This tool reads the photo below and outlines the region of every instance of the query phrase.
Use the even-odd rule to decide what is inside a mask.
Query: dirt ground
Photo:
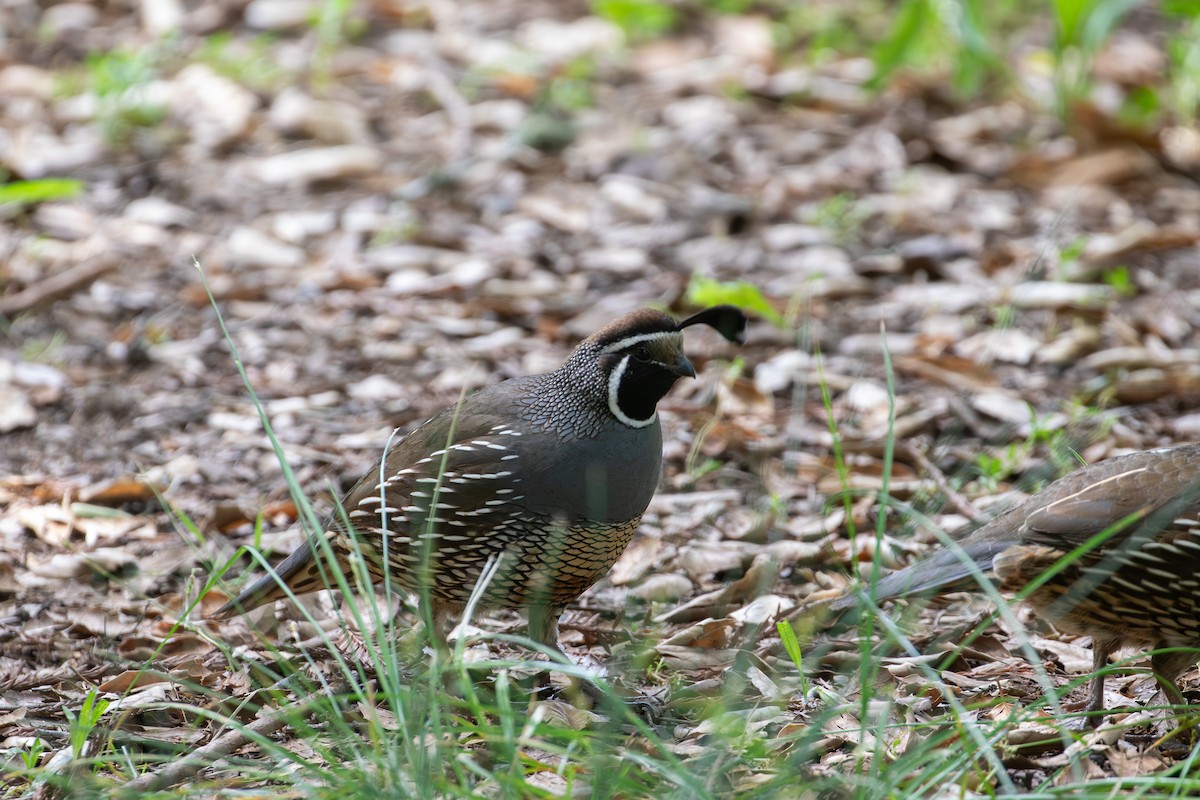
[[[364,1],[351,9],[351,38],[323,51],[306,3],[212,2],[8,4],[0,12],[0,166],[15,179],[67,177],[83,181],[77,197],[0,209],[0,736],[11,753],[36,732],[56,731],[90,686],[120,696],[119,677],[152,657],[165,673],[204,664],[211,647],[199,632],[166,635],[186,595],[252,538],[262,514],[264,547],[277,556],[299,541],[285,480],[206,293],[205,281],[300,484],[327,505],[376,459],[393,428],[409,429],[471,388],[556,367],[576,341],[623,312],[654,303],[681,314],[745,281],[765,299],[740,350],[707,331],[688,336],[700,378],[677,388],[662,405],[666,440],[663,485],[627,555],[567,616],[564,641],[573,654],[603,665],[617,630],[655,641],[666,671],[694,684],[721,674],[744,644],[785,669],[773,623],[807,599],[837,592],[875,545],[847,532],[874,530],[884,442],[892,428],[899,445],[890,491],[951,531],[998,498],[1058,474],[1067,444],[1087,459],[1200,438],[1200,191],[1185,128],[1130,133],[1098,102],[1066,125],[1032,98],[961,101],[937,78],[907,75],[879,94],[868,92],[869,62],[778,51],[767,14],[694,15],[677,32],[632,47],[583,3]],[[1018,694],[1031,669],[1004,629],[962,669],[986,684],[978,693]],[[1095,93],[1127,91],[1153,69],[1156,35],[1130,28],[1109,45],[1146,58],[1099,58]],[[1091,669],[1086,643],[1034,625],[1034,641],[1063,682]],[[881,558],[896,567],[934,540],[907,518],[891,519]],[[1149,698],[1153,680],[1140,674],[1110,681],[1115,706]],[[839,478],[830,418],[850,470]],[[517,630],[516,617],[500,615],[480,627]],[[779,729],[807,713],[783,703]],[[889,423],[888,364],[894,373],[895,422]],[[241,620],[207,634],[247,636]]]

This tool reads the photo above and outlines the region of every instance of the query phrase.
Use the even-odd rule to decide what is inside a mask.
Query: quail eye
[[[648,348],[644,346],[639,346],[634,352],[634,357],[640,361],[650,361],[650,353]]]

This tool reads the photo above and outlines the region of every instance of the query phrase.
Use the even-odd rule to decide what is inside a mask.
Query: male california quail
[[[349,563],[361,553],[375,583],[384,581],[387,571],[395,584],[412,591],[429,591],[435,636],[444,648],[447,617],[460,613],[489,560],[500,561],[480,605],[528,609],[530,638],[556,651],[560,612],[607,572],[627,546],[659,482],[663,440],[655,406],[680,376],[696,376],[683,348],[682,329],[697,323],[710,325],[731,341],[742,341],[747,317],[733,306],[716,306],[678,323],[660,311],[645,309],[624,315],[581,342],[560,368],[547,374],[510,379],[483,389],[426,421],[383,457],[343,498],[344,515],[335,513],[324,525],[339,570],[349,574]],[[257,580],[215,614],[219,618],[285,597],[284,583],[297,595],[329,587],[315,553],[323,549],[316,540],[302,544],[271,573]]]
[[[1127,646],[1158,648],[1200,648],[1200,443],[1118,456],[1081,469],[1057,481],[1012,510],[998,516],[961,541],[878,581],[876,601],[909,595],[978,589],[970,564],[994,579],[1001,591],[1018,592],[1041,577],[1045,580],[1025,598],[1040,615],[1065,630],[1092,636],[1095,673],[1085,710],[1098,713],[1103,707],[1103,668],[1114,650]],[[1174,679],[1199,657],[1194,650],[1154,653],[1150,665],[1169,701],[1182,706],[1184,699]],[[854,606],[858,598],[848,594],[829,605],[835,612]]]

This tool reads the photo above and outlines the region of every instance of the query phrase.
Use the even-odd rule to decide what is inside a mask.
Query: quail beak
[[[672,364],[666,367],[680,377],[696,378],[696,373],[694,367],[683,353],[680,353],[676,361]]]

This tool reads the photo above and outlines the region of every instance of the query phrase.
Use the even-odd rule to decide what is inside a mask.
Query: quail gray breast
[[[341,512],[330,517],[323,533],[337,559],[332,568],[350,574],[351,560],[362,557],[375,583],[389,579],[402,588],[429,595],[437,639],[444,645],[445,623],[463,608],[485,568],[494,564],[494,574],[482,596],[482,606],[528,609],[530,638],[557,651],[558,618],[563,610],[606,573],[628,545],[659,482],[663,440],[656,407],[678,378],[696,376],[683,348],[682,329],[695,324],[709,324],[733,342],[742,340],[747,318],[736,308],[719,305],[678,323],[665,313],[645,308],[620,317],[580,343],[560,368],[548,374],[516,378],[482,389],[423,423],[392,449],[344,496]],[[308,541],[215,614],[219,619],[287,596],[284,585],[297,595],[330,587],[319,559],[320,541]]]
[[[1017,593],[1034,584],[1026,599],[1040,616],[1065,630],[1091,636],[1095,671],[1085,709],[1095,713],[1103,709],[1104,667],[1113,651],[1128,646],[1156,649],[1150,665],[1167,697],[1178,706],[1185,702],[1176,680],[1183,670],[1196,662],[1200,645],[1200,443],[1120,455],[1081,469],[1057,481],[1012,510],[998,516],[961,541],[879,581],[875,599],[978,589],[972,566],[989,576],[1002,591]],[[858,601],[850,594],[831,603],[833,611],[848,609]]]

